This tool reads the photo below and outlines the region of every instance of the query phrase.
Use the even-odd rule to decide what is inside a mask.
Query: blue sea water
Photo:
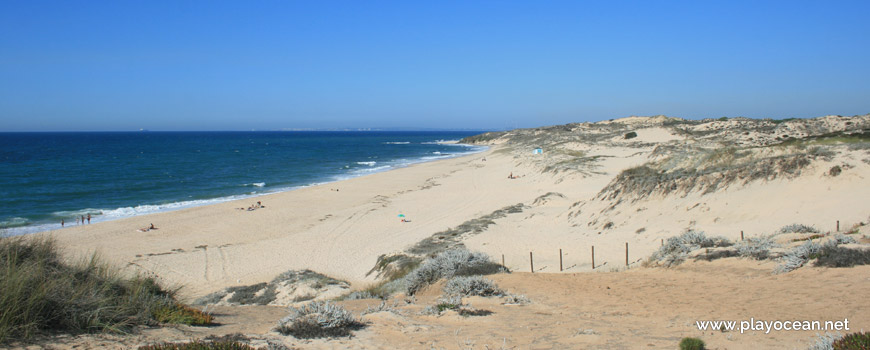
[[[374,173],[421,162],[451,157],[481,151],[481,147],[443,143],[480,132],[277,132],[110,132],[88,133],[0,133],[0,234],[22,234],[60,228],[61,219],[74,226],[76,217],[91,214],[93,222],[202,205],[272,193]]]

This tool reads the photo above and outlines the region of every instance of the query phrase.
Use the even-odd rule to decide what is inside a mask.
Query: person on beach
[[[81,217],[81,224],[85,224],[85,217],[83,214]]]
[[[150,230],[156,229],[154,225],[152,224],[154,223],[151,223],[149,229]]]
[[[91,216],[89,213],[87,216],[87,223],[90,224]]]
[[[64,220],[62,218],[61,224],[63,228],[64,226]]]

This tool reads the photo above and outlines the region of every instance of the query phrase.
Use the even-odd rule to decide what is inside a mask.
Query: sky
[[[692,119],[728,117],[775,118],[870,114],[870,1],[290,1],[72,1],[6,0],[0,2],[0,131],[245,130],[274,130],[300,128],[417,128],[493,130],[602,120],[637,115],[665,115]]]

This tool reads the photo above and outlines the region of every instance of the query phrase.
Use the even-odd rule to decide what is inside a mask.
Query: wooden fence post
[[[840,223],[838,219],[836,222],[836,231],[839,232],[840,230]]]
[[[628,242],[625,243],[626,251],[625,249],[626,254],[625,259],[626,266],[630,265],[629,264],[629,253]]]
[[[595,258],[594,260],[595,255],[594,248],[594,244],[591,248],[592,252],[592,256],[591,254],[592,260],[592,269],[596,268],[595,267]]]
[[[744,239],[744,231],[741,230],[741,241],[745,240]]]
[[[530,252],[530,265],[531,273],[534,273],[533,256],[532,252]]]
[[[502,255],[502,266],[506,267],[505,262],[505,257],[503,253]]]
[[[562,250],[560,247],[559,251],[560,265],[560,272],[563,271],[563,263],[562,254]]]

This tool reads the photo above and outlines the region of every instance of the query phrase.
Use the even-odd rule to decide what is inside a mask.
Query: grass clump
[[[478,252],[473,252],[463,249],[455,249],[446,251],[433,258],[427,260],[404,278],[405,289],[408,295],[413,295],[418,291],[435,282],[443,278],[451,278],[455,276],[489,274],[501,272],[503,267],[491,261],[488,255]]]
[[[290,307],[290,315],[280,320],[275,330],[284,335],[291,335],[297,338],[309,339],[314,338],[347,336],[351,335],[351,331],[364,327],[364,324],[358,320],[348,311],[339,305],[328,302],[315,301],[298,308]]]
[[[702,350],[706,349],[705,344],[700,338],[685,337],[680,341],[679,346],[680,350]]]
[[[0,343],[13,339],[26,340],[37,334],[51,331],[73,333],[111,331],[124,332],[138,325],[151,325],[160,322],[202,324],[211,322],[210,316],[179,304],[175,298],[176,291],[163,289],[153,278],[138,276],[124,277],[119,269],[103,263],[95,256],[86,261],[73,264],[64,262],[55,243],[50,239],[35,237],[1,237],[0,242]]]
[[[448,281],[444,288],[444,293],[448,295],[473,296],[499,296],[504,294],[504,291],[499,288],[492,280],[479,276],[457,276]]]
[[[866,332],[859,332],[848,334],[839,339],[835,340],[832,344],[833,350],[866,350],[870,349],[870,333]]]

